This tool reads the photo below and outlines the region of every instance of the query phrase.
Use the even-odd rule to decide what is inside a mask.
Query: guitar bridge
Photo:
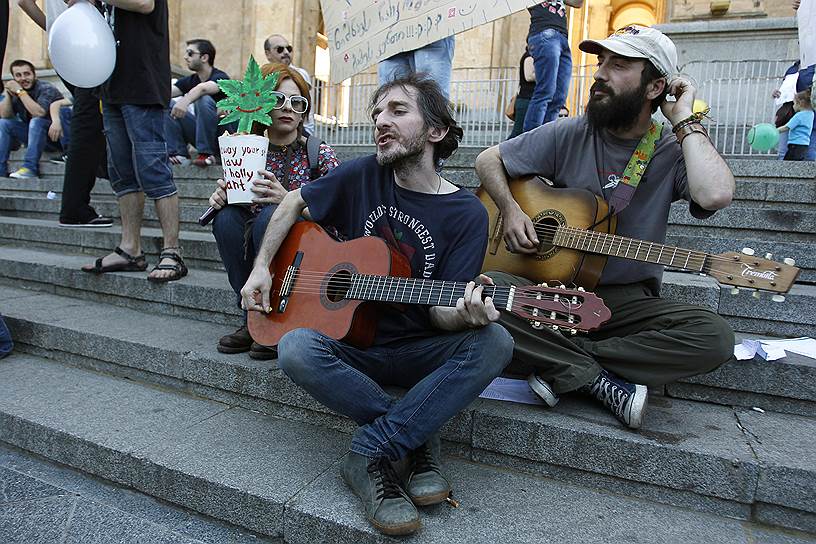
[[[299,269],[302,261],[303,255],[303,251],[298,251],[295,256],[291,265],[287,269],[287,271],[283,279],[280,292],[280,298],[277,310],[279,313],[283,313],[287,307],[289,298],[293,290]]]

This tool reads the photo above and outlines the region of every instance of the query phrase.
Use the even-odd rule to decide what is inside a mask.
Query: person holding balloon
[[[814,122],[814,111],[811,102],[811,92],[809,89],[796,94],[794,100],[794,114],[787,124],[778,128],[779,133],[788,132],[788,150],[783,160],[790,161],[805,161],[810,144],[811,134]]]

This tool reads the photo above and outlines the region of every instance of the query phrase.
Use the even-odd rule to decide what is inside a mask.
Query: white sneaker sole
[[[636,391],[630,401],[628,409],[627,427],[634,429],[639,429],[641,426],[644,414],[646,410],[648,397],[648,391],[647,386],[635,384]]]
[[[550,385],[535,374],[532,374],[528,377],[527,381],[530,388],[538,397],[542,399],[549,408],[555,407],[558,403],[560,399],[553,391]]]

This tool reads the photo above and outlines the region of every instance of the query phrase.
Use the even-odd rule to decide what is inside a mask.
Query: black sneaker
[[[68,158],[68,154],[66,153],[60,154],[62,155],[51,157],[48,161],[54,164],[64,164],[66,163]]]
[[[367,519],[379,531],[388,535],[408,535],[418,530],[420,526],[419,516],[416,508],[399,484],[398,478],[390,461],[385,458],[369,458],[353,452],[349,452],[344,462],[342,473],[344,480],[363,504]]]
[[[449,481],[442,475],[439,461],[440,457],[441,444],[438,434],[434,434],[427,442],[409,454],[409,473],[405,485],[405,490],[415,505],[422,506],[437,504],[445,501],[450,495],[452,490]]]
[[[99,215],[99,216],[86,221],[64,220],[60,219],[59,224],[60,227],[73,228],[104,228],[113,226],[113,219]]]
[[[643,385],[630,383],[603,369],[597,378],[591,383],[581,388],[581,391],[590,395],[603,404],[622,422],[629,427],[635,429],[640,428],[647,403],[647,387]]]

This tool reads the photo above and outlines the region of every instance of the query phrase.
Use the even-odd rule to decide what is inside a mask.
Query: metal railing
[[[775,109],[771,93],[781,84],[781,78],[791,61],[756,61],[695,61],[682,66],[681,71],[693,78],[697,85],[699,98],[709,104],[711,111],[705,123],[718,150],[727,156],[773,156],[776,151],[758,152],[750,148],[747,141],[748,130],[757,123],[773,122]],[[504,114],[505,107],[518,90],[518,69],[514,67],[498,68],[467,68],[453,70],[451,97],[460,124],[464,130],[463,147],[487,147],[503,141],[512,129],[512,123]],[[333,85],[318,80],[314,89],[316,129],[318,135],[333,146],[372,144],[372,126],[368,109],[369,100],[377,85],[377,74],[360,74],[341,84]],[[594,69],[592,65],[575,67],[567,105],[572,116],[583,113]]]

